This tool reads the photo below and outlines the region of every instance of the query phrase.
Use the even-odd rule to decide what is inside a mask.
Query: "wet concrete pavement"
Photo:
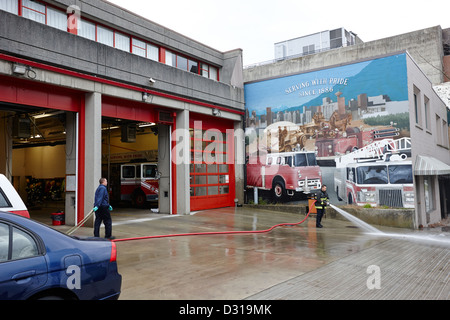
[[[315,227],[315,217],[309,217],[303,224],[293,227],[281,227],[263,234],[193,236],[117,242],[119,271],[123,278],[121,299],[185,299],[189,300],[234,299],[359,299],[450,299],[450,246],[396,238],[368,235],[348,221],[324,218],[322,230]],[[157,235],[234,230],[264,230],[276,224],[303,220],[304,215],[250,209],[243,207],[203,211],[187,216],[171,216],[123,209],[113,211],[113,235],[117,238],[124,238]],[[366,269],[373,264],[381,268],[381,289],[369,289],[366,284],[370,276]],[[75,234],[92,236],[92,228],[81,228]],[[411,233],[411,230],[383,228],[385,232]],[[415,290],[405,290],[406,285],[424,290],[429,294],[420,294]],[[62,231],[69,227],[61,226]]]

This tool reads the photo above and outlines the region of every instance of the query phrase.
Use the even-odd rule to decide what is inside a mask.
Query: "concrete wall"
[[[443,67],[442,30],[440,26],[429,28],[387,38],[359,44],[352,46],[336,49],[316,54],[254,67],[245,69],[244,72],[244,83],[260,80],[320,69],[333,66],[355,62],[373,57],[390,54],[407,50],[434,85],[443,82],[443,76],[442,72]]]

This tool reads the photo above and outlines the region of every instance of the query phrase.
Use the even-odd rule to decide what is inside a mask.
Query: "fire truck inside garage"
[[[102,124],[102,175],[108,179],[108,185],[110,193],[110,201],[114,206],[158,209],[159,187],[159,182],[160,174],[158,170],[158,125],[155,123],[131,121],[113,118],[103,117]]]

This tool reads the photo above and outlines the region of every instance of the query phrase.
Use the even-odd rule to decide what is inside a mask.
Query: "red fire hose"
[[[310,206],[305,218],[299,222],[295,223],[283,223],[275,225],[265,230],[240,231],[229,231],[207,232],[188,233],[176,234],[172,234],[162,235],[148,236],[128,238],[120,239],[115,239],[111,241],[115,242],[129,241],[149,239],[164,238],[172,237],[193,236],[211,235],[240,234],[250,234],[267,233],[278,227],[285,226],[294,226],[302,224],[308,217],[311,212],[312,208],[316,201],[313,201]]]

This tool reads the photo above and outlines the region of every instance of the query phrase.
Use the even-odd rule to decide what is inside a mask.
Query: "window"
[[[137,39],[133,38],[132,39],[132,53],[144,57],[146,57],[147,52],[146,47],[146,43]]]
[[[90,40],[95,41],[128,52],[147,58],[154,61],[160,61],[160,47],[131,37],[108,27],[91,22],[78,17],[77,24],[77,35]],[[20,11],[23,17],[30,19],[63,31],[68,31],[68,19],[65,11],[57,9],[35,0],[0,0],[0,10],[7,11],[18,15]],[[205,77],[217,81],[219,80],[219,75],[218,68],[209,65],[167,50],[165,50],[166,54],[165,59],[166,64],[191,73],[200,74]],[[70,32],[74,31],[69,24]],[[161,57],[162,62],[165,57]],[[18,9],[21,4],[21,10]]]
[[[166,64],[177,68],[182,70],[187,71],[198,74],[198,62],[189,59],[166,50]],[[155,54],[156,56],[156,51]]]
[[[3,262],[8,260],[9,254],[9,247],[10,235],[9,228],[8,224],[0,223],[0,262]]]
[[[63,31],[67,31],[68,24],[67,21],[67,16],[65,11],[56,9],[52,7],[46,5],[37,1],[27,0],[22,0],[22,11],[21,15],[26,18],[58,29]],[[2,9],[15,14],[19,14],[19,4],[18,0],[0,0],[0,9]]]
[[[15,227],[10,226],[4,223],[0,223],[0,262],[5,262],[3,261],[22,259],[32,257],[39,255],[39,251],[37,243],[31,235],[24,231]]]
[[[356,179],[355,168],[347,168],[347,180],[348,180],[355,183],[356,181]]]
[[[410,165],[390,165],[389,168],[389,182],[392,184],[412,184],[413,182],[412,166]]]
[[[203,63],[201,63],[201,75],[204,77],[214,80],[218,81],[218,73],[217,68],[213,67]]]
[[[140,40],[133,38],[132,39],[132,52],[140,56],[145,57],[151,60],[155,61],[159,61],[159,48],[156,46],[149,44],[146,43]]]
[[[187,59],[181,56],[177,55],[176,56],[176,66],[177,68],[182,70],[187,71],[188,66],[187,63]]]
[[[420,91],[418,88],[414,86],[414,105],[415,119],[415,123],[420,126],[422,126],[422,119],[421,108]]]
[[[442,121],[442,126],[443,138],[442,145],[446,147],[449,147],[449,130],[447,121],[443,120]]]
[[[307,163],[306,154],[302,153],[298,154],[295,154],[295,159],[294,163],[296,167],[308,166],[307,165]]]
[[[27,233],[17,228],[13,227],[12,242],[13,242],[11,255],[11,259],[13,260],[26,258],[35,256],[39,254],[37,245],[33,238]]]
[[[129,165],[131,166],[123,166],[122,169],[122,178],[135,178],[135,166],[133,165]]]
[[[0,208],[4,208],[11,207],[11,204],[1,188],[0,189]]]
[[[18,15],[18,0],[1,0],[0,3],[0,10],[2,10]]]
[[[85,38],[95,41],[96,39],[96,24],[80,19],[78,21],[78,35]]]
[[[357,183],[360,184],[387,184],[388,182],[388,176],[387,167],[383,165],[384,166],[366,166],[358,167],[356,172],[357,174]]]
[[[22,0],[22,16],[29,19],[45,24],[46,22],[46,9],[45,5],[39,3],[34,1],[28,0]]]
[[[209,79],[215,80],[218,81],[218,72],[217,68],[210,66],[209,67]]]
[[[176,65],[176,55],[171,52],[167,50],[166,49],[165,58],[166,65],[173,66],[175,67]]]
[[[438,145],[442,145],[442,135],[443,137],[442,129],[441,120],[440,116],[436,114],[436,131],[437,129],[436,136],[436,142]]]
[[[67,16],[64,12],[48,7],[47,10],[47,25],[61,30],[63,31],[67,31]]]
[[[198,64],[197,62],[192,60],[188,60],[188,71],[192,73],[198,74]]]
[[[115,48],[125,51],[130,52],[130,38],[118,32],[115,32],[115,39],[114,44]]]
[[[156,46],[149,44],[147,44],[147,58],[154,61],[159,61],[159,48]]]
[[[101,26],[97,25],[97,41],[103,44],[113,47],[114,43],[114,32],[111,30]]]
[[[143,177],[146,178],[155,178],[156,176],[157,170],[157,166],[152,164],[153,165],[143,165]]]
[[[424,102],[425,120],[425,125],[426,129],[430,130],[431,129],[430,124],[430,116],[429,100],[425,95],[424,98]]]
[[[315,52],[315,46],[313,43],[312,45],[304,46],[303,47],[303,55],[312,54]]]
[[[425,208],[427,213],[435,209],[434,206],[434,190],[432,182],[434,180],[430,177],[424,177],[424,190],[425,204]]]

